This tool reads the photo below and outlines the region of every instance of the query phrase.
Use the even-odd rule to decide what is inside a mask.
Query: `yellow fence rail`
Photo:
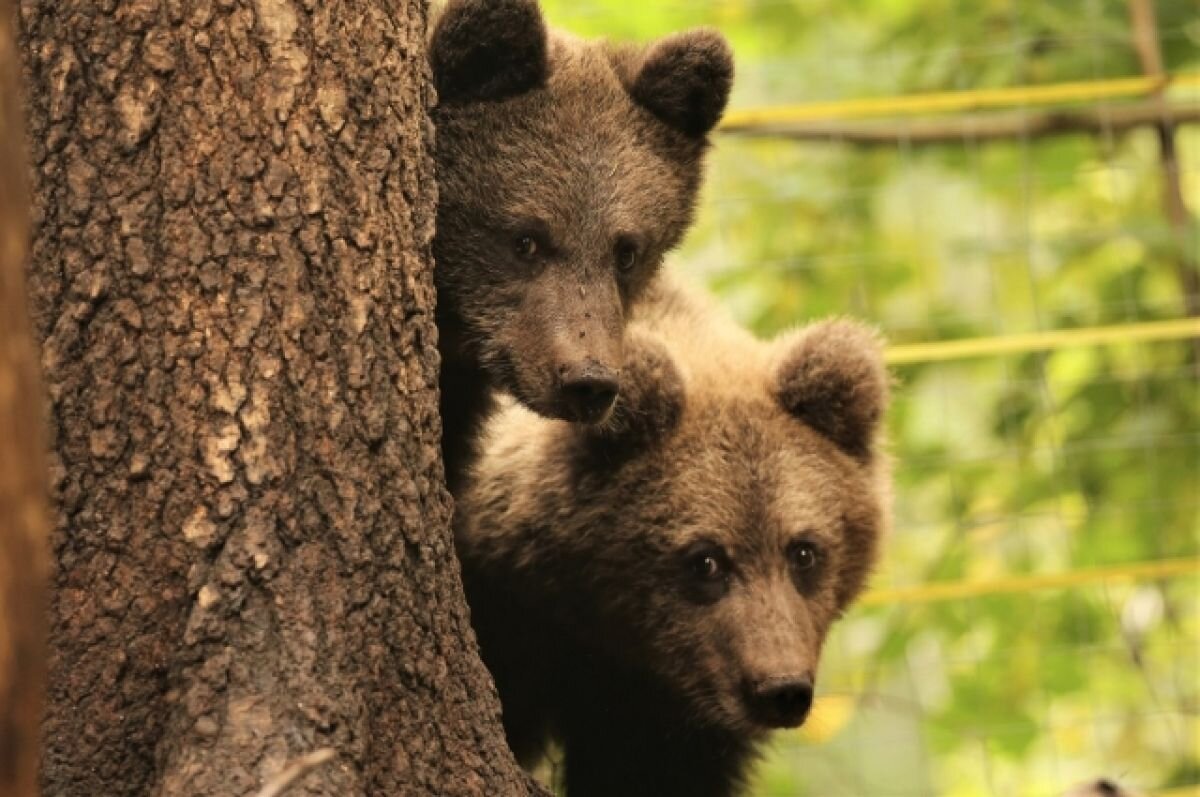
[[[792,123],[955,112],[995,108],[1046,105],[1148,96],[1160,90],[1173,87],[1200,88],[1200,73],[1183,73],[1174,75],[1134,77],[1028,86],[927,93],[890,97],[862,98],[732,110],[727,113],[721,126],[725,129],[742,129]]]
[[[1089,585],[1169,578],[1200,573],[1200,557],[1139,562],[1055,573],[1010,575],[987,579],[925,583],[908,587],[878,589],[869,591],[858,601],[861,606],[904,605],[924,604],[947,601]]]
[[[1200,317],[1170,320],[1048,331],[980,338],[897,345],[888,348],[885,357],[890,364],[898,365],[939,362],[980,357],[1016,354],[1119,343],[1200,339]]]

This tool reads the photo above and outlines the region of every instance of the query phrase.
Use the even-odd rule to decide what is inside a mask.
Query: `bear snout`
[[[809,676],[779,675],[745,683],[746,700],[751,717],[757,722],[770,728],[789,728],[801,725],[807,717],[812,706],[814,693],[812,680]]]
[[[613,408],[619,389],[619,375],[615,370],[592,359],[579,363],[558,366],[560,399],[565,410],[564,415],[568,420],[592,424],[602,421]]]

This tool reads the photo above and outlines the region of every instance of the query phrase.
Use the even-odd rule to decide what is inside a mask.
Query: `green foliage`
[[[1165,219],[1157,136],[1147,129],[1121,138],[1082,136],[924,148],[853,146],[720,137],[700,221],[677,265],[707,281],[740,318],[764,335],[827,314],[852,313],[876,321],[895,344],[1182,317],[1180,263],[1200,257],[1200,232],[1176,233]],[[1076,781],[1107,773],[1148,790],[1199,783],[1200,589],[1195,574],[1152,581],[1130,581],[855,610],[831,638],[822,673],[823,700],[806,731],[779,735],[758,775],[757,795],[1055,795]],[[1131,343],[901,367],[891,432],[897,464],[897,524],[875,587],[1000,578],[1200,555],[1200,397],[1189,343]],[[581,34],[644,39],[694,25],[716,25],[732,39],[739,60],[735,107],[1138,75],[1125,0],[646,0],[544,0],[553,22]],[[1158,0],[1160,35],[1169,69],[1200,71],[1200,19],[1194,0]],[[1187,200],[1200,209],[1200,128],[1178,133]]]

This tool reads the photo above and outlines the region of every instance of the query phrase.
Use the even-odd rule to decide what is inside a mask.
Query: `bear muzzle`
[[[591,424],[597,423],[605,419],[613,408],[619,389],[619,374],[613,369],[597,361],[588,359],[582,362],[558,366],[560,400],[564,408],[564,417],[568,420]]]
[[[744,698],[751,718],[756,722],[769,728],[788,728],[800,726],[807,718],[813,703],[814,691],[812,679],[805,675],[778,675],[756,680],[747,680],[744,685]]]

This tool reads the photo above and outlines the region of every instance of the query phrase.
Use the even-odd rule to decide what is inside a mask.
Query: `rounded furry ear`
[[[692,137],[703,137],[714,128],[724,112],[732,86],[734,67],[731,49],[723,36],[711,29],[696,29],[667,37],[645,50],[639,63],[635,61],[625,84],[633,99],[667,124]]]
[[[589,438],[605,447],[615,445],[632,450],[665,437],[677,426],[685,407],[685,391],[683,379],[670,354],[661,342],[645,333],[631,332],[626,341],[625,356],[620,379],[620,390],[610,417],[602,423],[586,429]]]
[[[777,372],[778,399],[788,411],[856,458],[867,459],[871,453],[877,430],[888,401],[889,377],[883,362],[881,341],[876,332],[863,324],[843,319],[836,319],[815,324],[798,332],[787,345],[787,351]]]
[[[544,84],[548,76],[548,43],[546,26],[536,2],[532,0],[450,0],[437,20],[429,44],[429,58],[440,103],[447,104],[503,99],[518,95]]]

